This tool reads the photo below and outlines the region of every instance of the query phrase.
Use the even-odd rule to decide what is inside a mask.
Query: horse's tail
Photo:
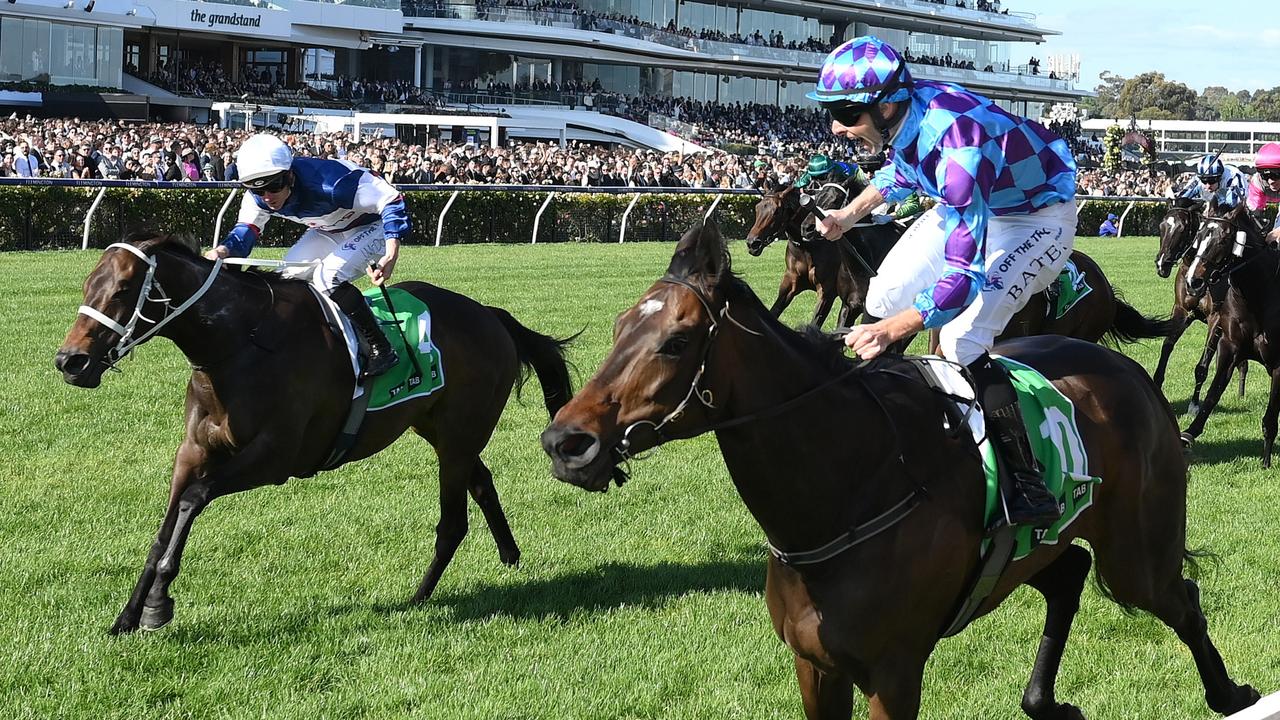
[[[1166,337],[1175,329],[1175,322],[1170,318],[1148,317],[1126,302],[1117,291],[1114,296],[1115,312],[1112,324],[1104,333],[1105,341],[1113,346],[1123,343],[1132,343],[1143,339],[1162,338]]]
[[[521,370],[517,391],[518,395],[532,370],[536,374],[543,391],[544,401],[549,414],[553,417],[559,409],[565,405],[573,395],[573,390],[564,348],[576,338],[579,334],[563,339],[557,339],[534,331],[524,326],[507,311],[501,308],[488,306],[503,325],[514,342]]]

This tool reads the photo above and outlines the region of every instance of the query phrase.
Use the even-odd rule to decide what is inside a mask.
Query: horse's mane
[[[185,233],[164,234],[148,228],[138,228],[126,233],[120,242],[134,245],[144,252],[149,254],[162,249],[173,251],[202,263],[213,263],[202,256],[199,240],[193,235]],[[262,267],[244,266],[243,272],[259,276],[266,281],[276,284],[307,284],[306,280],[298,278],[287,278],[281,275],[277,269]],[[242,273],[230,273],[232,277],[242,276]]]
[[[855,362],[845,354],[843,341],[840,337],[824,332],[821,328],[807,323],[793,330],[776,319],[743,278],[736,273],[726,272],[720,279],[718,288],[730,302],[730,313],[734,313],[734,308],[749,307],[751,313],[774,326],[775,334],[791,347],[806,356],[817,360],[822,367],[832,373],[843,372]]]
[[[1173,199],[1170,207],[1177,209],[1198,210],[1203,202],[1193,198],[1183,197],[1178,197]]]

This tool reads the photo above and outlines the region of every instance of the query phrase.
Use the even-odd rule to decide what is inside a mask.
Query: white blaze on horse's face
[[[665,307],[665,303],[661,300],[654,298],[649,298],[639,305],[638,310],[642,318],[646,318],[660,311]]]

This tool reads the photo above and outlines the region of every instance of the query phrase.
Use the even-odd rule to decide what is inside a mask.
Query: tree
[[[1136,116],[1146,119],[1173,119],[1190,120],[1196,117],[1201,96],[1183,83],[1168,81],[1162,73],[1147,72],[1125,81],[1121,89],[1117,102],[1119,114],[1114,117]]]
[[[1122,167],[1122,153],[1121,144],[1126,131],[1118,124],[1112,124],[1105,132],[1103,144],[1104,148],[1103,167],[1108,173],[1114,173],[1120,171]]]

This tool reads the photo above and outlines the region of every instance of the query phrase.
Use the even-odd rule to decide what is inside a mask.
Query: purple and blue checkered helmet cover
[[[894,48],[874,36],[862,36],[846,42],[832,51],[824,62],[814,89],[805,96],[819,102],[845,101],[855,103],[870,103],[876,100],[884,84],[893,80],[896,72],[902,67],[899,83],[909,86],[912,80],[903,60]],[[900,87],[878,102],[895,102],[905,100],[910,94],[908,87]]]

